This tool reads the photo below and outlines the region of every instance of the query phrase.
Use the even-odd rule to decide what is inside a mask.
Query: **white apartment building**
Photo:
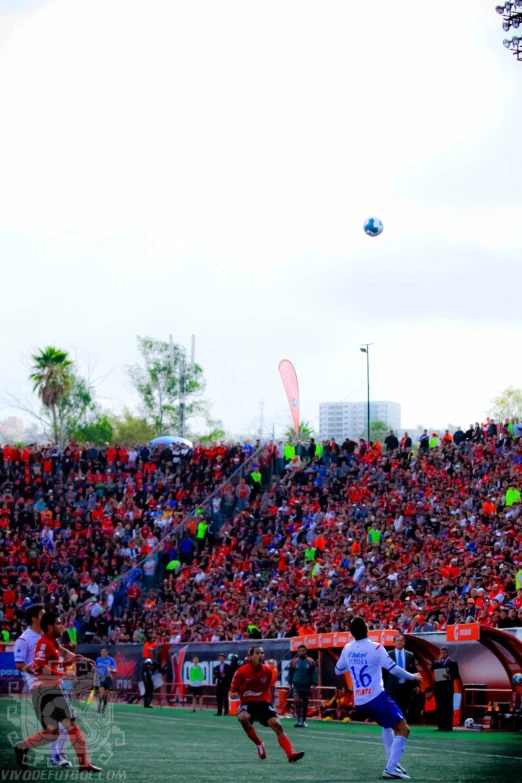
[[[0,443],[16,443],[24,440],[24,420],[15,416],[10,416],[0,423]]]
[[[362,402],[330,402],[320,403],[319,428],[319,440],[334,438],[340,444],[346,437],[354,440],[358,439],[362,433],[367,433],[367,401]],[[370,421],[382,421],[387,423],[389,427],[397,432],[401,427],[401,404],[389,401],[370,401]]]

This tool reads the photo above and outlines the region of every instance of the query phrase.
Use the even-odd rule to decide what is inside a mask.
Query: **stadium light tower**
[[[369,349],[372,344],[363,344],[360,348],[360,352],[366,353],[367,363],[367,437],[368,445],[370,442],[370,376],[369,353]]]
[[[522,26],[522,0],[514,0],[511,2],[506,2],[502,5],[497,5],[495,9],[497,13],[503,17],[502,27],[505,32],[509,32],[512,28],[515,30]],[[503,40],[504,47],[511,51],[518,61],[522,62],[522,36],[513,35],[511,39],[507,38]]]
[[[172,335],[171,333],[169,336],[169,354],[171,370],[174,372],[175,368],[174,353],[174,345],[178,347],[180,356],[179,361],[179,393],[178,430],[178,436],[183,438],[185,433],[186,409],[186,388],[188,380],[188,368],[186,348],[178,343],[174,344]],[[194,370],[195,352],[195,335],[192,335],[191,346],[190,370]]]

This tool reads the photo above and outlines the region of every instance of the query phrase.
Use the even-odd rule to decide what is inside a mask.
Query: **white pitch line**
[[[443,751],[445,755],[447,753],[465,755],[480,756],[486,758],[497,758],[515,761],[522,760],[522,757],[509,756],[498,754],[491,754],[472,751],[452,750],[445,747]],[[330,734],[328,736],[335,741],[372,745],[377,745],[382,746],[382,742],[335,737]],[[436,750],[436,746],[424,746],[413,744],[413,741],[408,741],[407,747],[410,747],[415,750],[424,750],[431,751]],[[320,733],[313,734],[308,731],[308,735],[320,738],[327,732],[319,734]]]
[[[321,738],[327,736],[335,741],[378,746],[382,747],[382,741],[365,740],[353,738],[338,737],[333,733],[326,731],[319,733],[315,733],[307,731],[305,735]],[[443,752],[462,755],[466,755],[479,756],[485,758],[495,758],[504,759],[512,761],[521,761],[522,757],[483,753],[472,751],[452,750],[445,747]],[[419,746],[409,739],[407,747],[417,750],[426,750],[431,751],[435,750],[437,746]],[[149,716],[155,720],[166,722],[181,722],[186,724],[186,720],[174,717],[170,718],[163,718],[156,715]],[[198,721],[197,725],[207,728],[222,728],[224,724],[208,723],[202,724]],[[229,726],[229,730],[234,730],[243,732],[243,729],[235,726]],[[131,713],[123,713],[117,717],[134,717]]]

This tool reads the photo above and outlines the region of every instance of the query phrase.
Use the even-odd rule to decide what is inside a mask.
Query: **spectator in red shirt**
[[[141,590],[137,585],[133,584],[127,589],[126,595],[127,595],[129,609],[133,610],[136,608],[140,598],[141,598]]]

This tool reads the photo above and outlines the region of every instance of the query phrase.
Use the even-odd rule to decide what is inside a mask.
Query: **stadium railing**
[[[513,693],[512,689],[489,689],[483,686],[464,685],[465,700],[464,711],[464,718],[472,718],[476,724],[480,724],[489,727],[491,720],[495,714],[502,714],[510,712]]]
[[[147,555],[134,565],[133,569],[140,570],[149,555],[153,555],[158,552],[166,539],[180,534],[184,531],[191,520],[196,520],[198,516],[197,509],[204,509],[207,513],[209,521],[211,520],[211,505],[213,498],[220,494],[226,485],[230,485],[236,486],[242,478],[246,477],[245,469],[255,464],[255,462],[266,449],[267,445],[262,445],[255,451],[242,463],[214,490],[201,501],[194,510],[190,512],[180,521],[176,524],[170,524],[166,526],[160,539]],[[98,596],[98,600],[116,585],[128,576],[125,574],[121,574],[101,589]],[[91,595],[75,607],[77,611],[83,608],[93,600]]]
[[[192,709],[192,697],[187,683],[178,682],[164,683],[161,687],[154,690],[153,702],[156,706],[177,707],[188,709]],[[332,686],[317,686],[312,689],[309,704],[309,711],[318,711],[321,706],[326,704],[335,694],[337,689]],[[276,704],[281,705],[280,715],[292,718],[294,709],[294,699],[288,695],[290,688],[286,686],[275,685],[275,690],[286,693],[284,700],[279,693]],[[114,690],[117,700],[128,702],[138,702],[142,697],[139,690],[139,681],[133,681],[130,688]],[[206,709],[215,709],[217,705],[216,698],[216,686],[207,684],[202,687],[203,704]]]

